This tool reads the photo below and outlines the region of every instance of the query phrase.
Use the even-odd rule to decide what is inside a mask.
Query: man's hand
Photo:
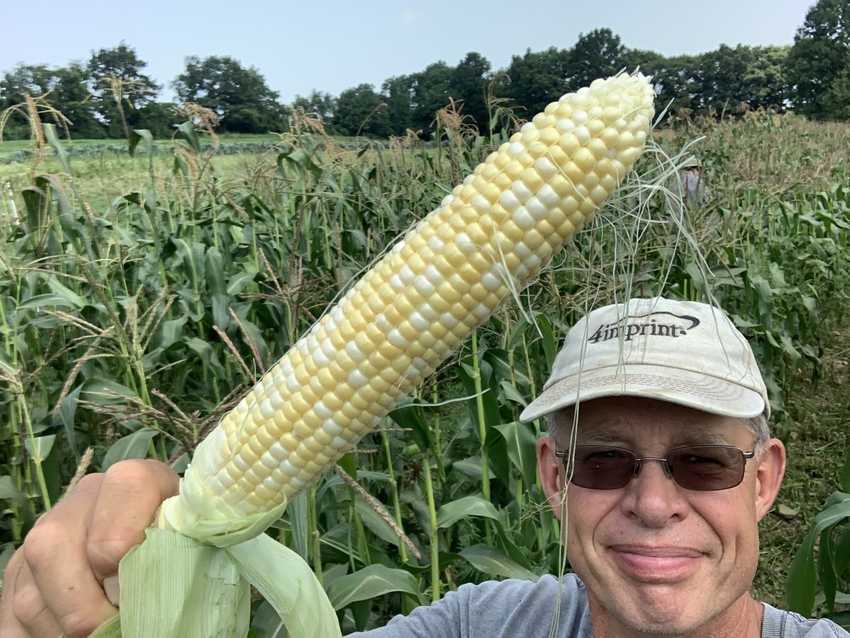
[[[140,543],[162,501],[178,492],[178,477],[166,464],[150,460],[127,460],[111,466],[106,473],[87,475],[49,511],[41,517],[25,539],[23,545],[12,557],[5,571],[0,609],[0,634],[5,638],[83,638],[118,611],[105,595],[103,580],[117,575],[119,560],[134,546]]]

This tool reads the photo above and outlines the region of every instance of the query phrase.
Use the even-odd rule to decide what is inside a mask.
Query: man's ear
[[[537,440],[536,445],[538,476],[548,502],[556,518],[560,521],[561,505],[562,474],[560,470],[562,466],[561,460],[554,455],[557,448],[554,440],[547,435]]]
[[[786,450],[780,439],[772,438],[766,442],[757,457],[756,482],[756,513],[758,522],[769,512],[779,491],[784,475],[786,463]]]

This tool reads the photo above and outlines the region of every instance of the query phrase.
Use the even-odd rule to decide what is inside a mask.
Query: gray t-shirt
[[[520,580],[490,581],[478,585],[466,584],[430,606],[417,608],[407,616],[395,616],[385,627],[364,632],[349,634],[349,638],[547,638],[558,593],[558,580],[548,574],[535,582]],[[850,634],[828,620],[808,620],[798,615],[764,604],[762,638],[850,638]],[[561,592],[560,620],[557,634],[558,638],[592,638],[592,629],[585,587],[576,575],[571,574],[564,577]]]

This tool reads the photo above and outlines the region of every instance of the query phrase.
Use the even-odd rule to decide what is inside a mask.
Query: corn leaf
[[[5,500],[13,501],[20,504],[24,502],[26,498],[16,487],[14,481],[11,476],[6,475],[4,476],[0,476],[0,501]]]
[[[71,175],[71,170],[68,158],[68,153],[60,141],[56,128],[56,125],[51,123],[43,123],[43,131],[48,142],[53,149],[63,169],[67,174]]]
[[[150,428],[142,428],[116,441],[108,450],[101,464],[101,471],[104,471],[117,462],[128,459],[140,459],[145,458],[151,441],[158,432]]]
[[[364,601],[393,592],[404,592],[418,597],[419,593],[416,577],[407,571],[399,569],[392,569],[380,564],[374,564],[351,574],[336,579],[328,588],[328,596],[335,609],[342,609],[355,602]],[[315,635],[325,635],[317,633]]]
[[[813,551],[814,540],[816,536],[810,532],[798,549],[789,567],[788,578],[786,585],[786,604],[789,609],[804,615],[810,614],[814,604],[816,581],[816,572]]]
[[[506,441],[508,458],[522,476],[526,486],[534,485],[537,468],[535,438],[528,426],[519,422],[512,422],[505,424],[494,426]]]
[[[128,148],[130,156],[134,156],[136,148],[137,148],[140,142],[144,142],[144,150],[149,156],[153,151],[153,138],[151,132],[146,129],[135,129],[131,131],[128,141]]]
[[[492,519],[496,521],[500,521],[499,513],[490,501],[486,500],[480,496],[473,495],[461,498],[441,506],[438,513],[438,528],[445,528],[450,527],[461,520],[470,517],[483,517]]]
[[[38,437],[28,438],[24,440],[25,447],[31,457],[38,462],[42,462],[49,456],[55,441],[57,435],[47,435]]]
[[[514,578],[533,581],[537,579],[537,575],[511,559],[500,551],[487,545],[475,545],[462,550],[458,553],[477,569],[490,576]]]

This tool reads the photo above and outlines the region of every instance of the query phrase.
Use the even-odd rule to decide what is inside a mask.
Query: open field
[[[450,130],[445,144],[426,148],[410,140],[350,149],[315,135],[222,140],[243,152],[219,153],[199,138],[139,145],[134,158],[99,141],[74,143],[68,157],[7,161],[25,148],[19,143],[0,144],[0,506],[0,551],[6,558],[42,511],[59,497],[90,447],[90,471],[99,471],[120,458],[154,456],[184,468],[187,452],[244,390],[312,324],[334,297],[402,232],[436,205],[500,141]],[[643,188],[628,189],[546,269],[541,281],[519,295],[524,311],[513,305],[498,312],[419,392],[421,405],[364,439],[341,465],[384,504],[423,556],[412,557],[382,519],[337,476],[328,476],[293,502],[274,532],[314,565],[328,588],[368,564],[402,568],[412,575],[415,590],[346,605],[345,624],[375,623],[464,582],[556,571],[558,533],[526,460],[543,424],[515,425],[524,400],[541,387],[560,335],[588,307],[633,294],[702,299],[710,290],[754,344],[772,394],[775,432],[789,445],[789,473],[775,509],[762,524],[761,566],[754,593],[769,603],[782,606],[789,559],[827,496],[839,486],[839,473],[850,452],[850,332],[845,319],[850,282],[850,126],[753,113],[733,122],[700,121],[656,135],[660,146],[674,159],[685,145],[703,163],[701,193],[684,208]],[[676,165],[659,153],[642,160],[642,174],[670,173],[667,187],[678,185]],[[481,500],[483,453],[490,459],[490,504]],[[838,588],[848,594],[850,573],[843,573]],[[639,207],[641,216],[617,215]]]

